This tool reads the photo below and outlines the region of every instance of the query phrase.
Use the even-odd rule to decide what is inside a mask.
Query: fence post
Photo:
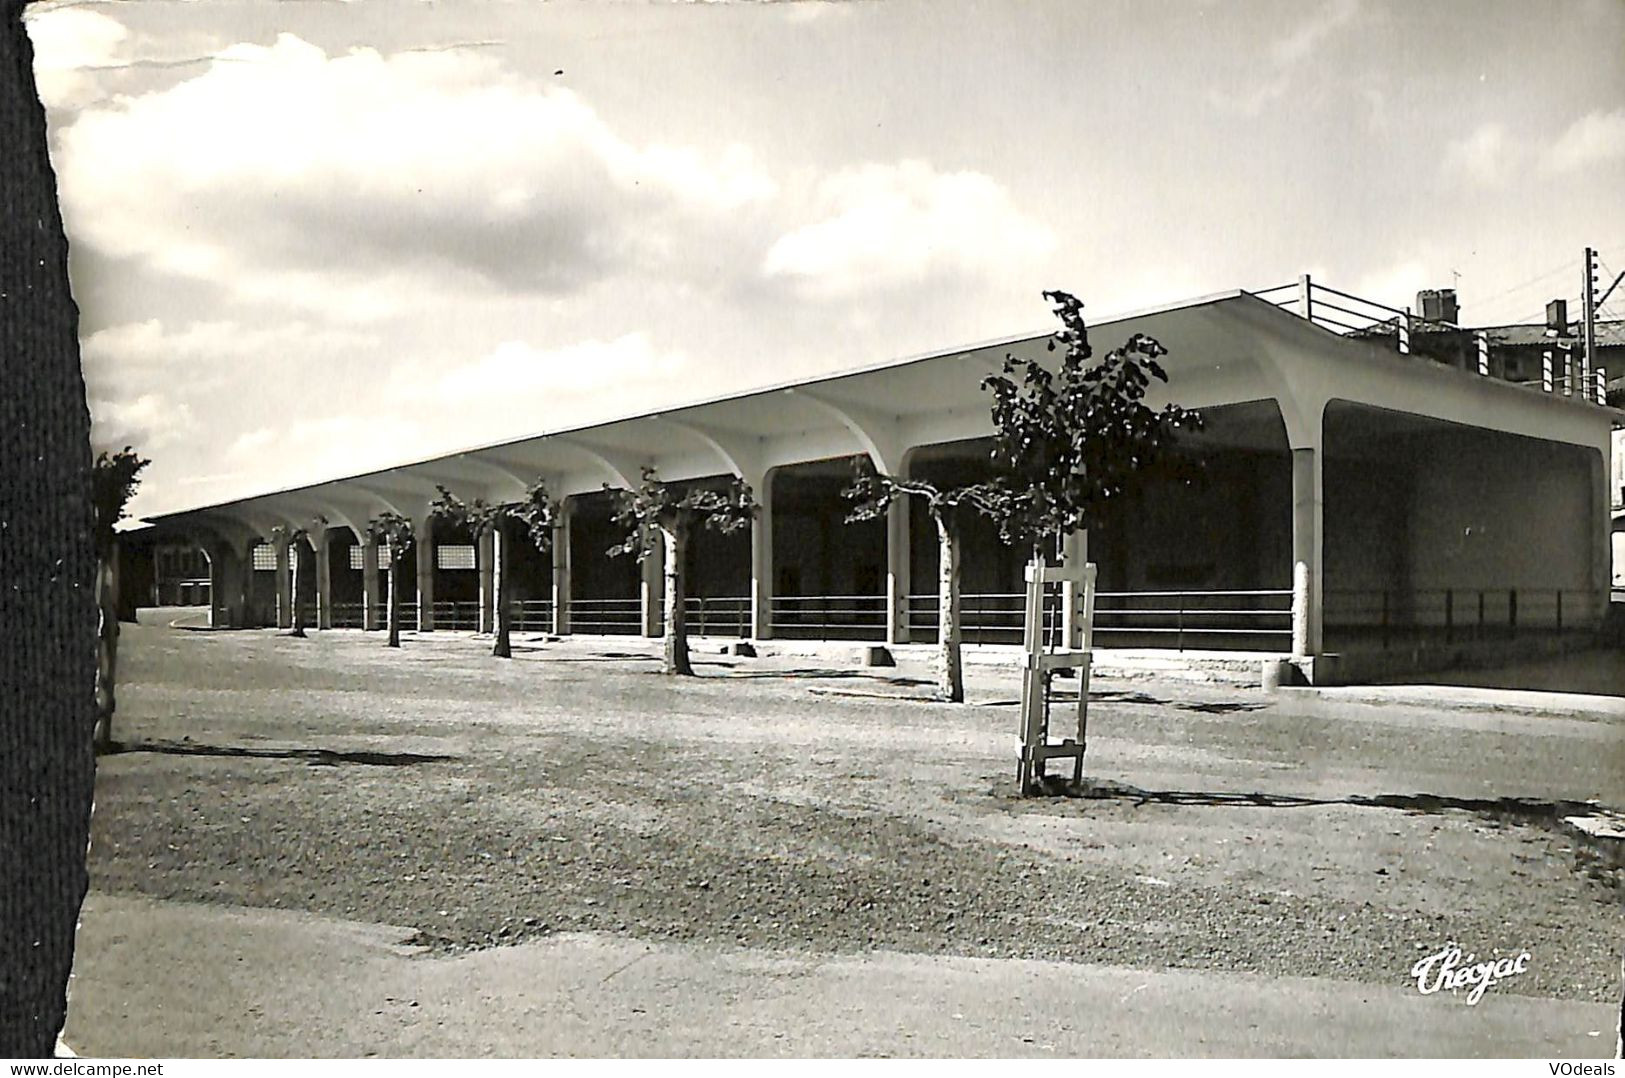
[[[1563,591],[1557,588],[1556,593],[1556,631],[1561,634],[1563,626]]]
[[[1381,610],[1382,647],[1385,651],[1389,647],[1390,633],[1390,611],[1389,592],[1386,588],[1382,591]]]
[[[1509,589],[1509,625],[1511,636],[1515,639],[1517,628],[1517,588]]]
[[[1185,604],[1185,593],[1181,592],[1177,596],[1178,611],[1176,623],[1176,642],[1177,650],[1183,652],[1183,628]]]
[[[1445,600],[1446,642],[1453,643],[1453,589],[1446,589]]]
[[[1484,636],[1485,616],[1485,594],[1482,588],[1478,593],[1478,622],[1476,639],[1480,639]]]

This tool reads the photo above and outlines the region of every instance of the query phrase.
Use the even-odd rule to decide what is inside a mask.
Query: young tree
[[[388,552],[386,596],[387,647],[400,648],[399,597],[397,583],[397,572],[403,564],[406,551],[414,541],[414,526],[410,519],[393,511],[386,511],[368,521],[366,531],[368,542],[384,542]]]
[[[882,518],[897,499],[913,497],[921,500],[936,528],[939,545],[938,607],[939,674],[938,693],[943,700],[956,703],[964,701],[961,646],[960,595],[960,524],[963,508],[980,509],[988,493],[983,483],[945,488],[921,479],[904,479],[875,472],[864,457],[852,485],[842,495],[856,503],[846,519],[850,522]]]
[[[992,457],[997,473],[980,500],[999,525],[1004,542],[1029,546],[1036,560],[1064,536],[1087,527],[1105,504],[1121,496],[1133,481],[1154,470],[1165,471],[1180,464],[1171,450],[1180,431],[1201,429],[1200,414],[1170,403],[1156,411],[1143,402],[1151,379],[1169,380],[1157,360],[1167,350],[1151,337],[1137,333],[1094,365],[1081,301],[1066,292],[1045,292],[1063,326],[1048,343],[1048,350],[1064,349],[1058,373],[1032,361],[1006,356],[1002,375],[987,376],[981,386],[993,393],[992,418],[996,429]]]
[[[298,525],[283,526],[274,530],[274,534],[287,543],[290,555],[292,572],[290,613],[291,617],[291,637],[306,638],[301,592],[303,571],[304,552],[313,529],[325,529],[328,523],[325,517],[318,516],[311,521],[311,528]]]
[[[1065,292],[1045,292],[1063,326],[1048,343],[1049,350],[1065,349],[1056,373],[1037,363],[1007,356],[1002,374],[983,379],[983,389],[993,391],[992,417],[996,430],[992,455],[996,473],[982,502],[998,523],[1003,541],[1029,545],[1035,565],[1067,535],[1089,527],[1103,507],[1152,470],[1182,470],[1183,462],[1171,451],[1179,431],[1200,428],[1200,416],[1171,403],[1156,411],[1143,402],[1151,379],[1168,380],[1157,359],[1167,352],[1155,339],[1137,333],[1095,365],[1080,301]],[[1033,671],[1024,679],[1022,781],[1024,795],[1043,774],[1045,757],[1037,753],[1049,715],[1050,672]],[[1088,685],[1080,683],[1080,722],[1076,776],[1081,777],[1084,739],[1082,725]],[[1042,601],[1042,590],[1031,590],[1028,602]],[[1029,625],[1040,613],[1028,607]]]
[[[115,681],[119,626],[118,617],[120,561],[115,526],[124,517],[127,504],[139,486],[141,472],[151,463],[127,446],[115,453],[101,452],[95,461],[92,476],[92,499],[95,515],[95,546],[97,559],[98,657],[95,694],[97,714],[93,740],[98,754],[112,749],[112,719],[115,708]]]
[[[627,529],[627,539],[609,549],[610,556],[634,554],[640,562],[654,554],[658,542],[664,547],[664,672],[673,675],[693,674],[687,644],[683,567],[690,537],[698,525],[726,534],[748,526],[760,510],[749,485],[737,477],[730,477],[720,490],[661,481],[653,468],[645,467],[637,490],[605,488],[617,498],[613,521]]]
[[[493,535],[499,547],[505,552],[522,526],[539,551],[549,550],[554,526],[558,518],[558,506],[549,498],[544,482],[538,480],[528,488],[524,498],[516,502],[491,503],[479,498],[465,502],[443,486],[436,486],[439,494],[433,505],[435,514],[470,528],[477,543],[487,535]],[[508,597],[508,574],[500,571],[496,576],[493,602],[495,621],[493,657],[511,658],[511,620]]]

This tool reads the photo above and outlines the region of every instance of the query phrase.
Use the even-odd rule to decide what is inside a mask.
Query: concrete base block
[[[886,646],[880,645],[865,646],[860,653],[860,665],[871,667],[895,667],[896,663],[892,654]]]
[[[750,641],[735,641],[723,646],[720,650],[720,654],[754,658],[758,656],[755,646]]]

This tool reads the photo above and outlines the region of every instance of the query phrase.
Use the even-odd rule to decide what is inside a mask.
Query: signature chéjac
[[[1484,962],[1475,961],[1476,955],[1467,955],[1464,961],[1461,948],[1448,940],[1441,950],[1417,961],[1411,969],[1411,976],[1416,978],[1419,992],[1425,995],[1445,989],[1453,991],[1470,987],[1466,1002],[1470,1005],[1476,1004],[1488,988],[1500,980],[1526,972],[1531,955],[1524,950],[1515,957],[1506,957]]]

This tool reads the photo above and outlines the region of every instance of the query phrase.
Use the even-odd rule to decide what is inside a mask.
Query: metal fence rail
[[[830,595],[826,596],[775,596],[771,603],[770,623],[775,633],[789,638],[818,639],[821,635],[840,634],[831,638],[864,639],[884,639],[887,625],[887,598],[883,595]]]
[[[1514,639],[1521,633],[1558,633],[1587,630],[1596,626],[1601,614],[1601,596],[1590,590],[1551,588],[1498,588],[1374,589],[1326,589],[1323,595],[1325,633],[1330,637],[1373,642],[1384,648],[1426,642],[1451,643],[1484,639]]]
[[[635,635],[640,633],[642,628],[642,604],[639,598],[613,598],[609,599],[572,599],[570,603],[570,623],[572,631],[593,634],[620,635]]]
[[[1237,590],[1097,592],[1094,631],[1097,642],[1107,646],[1193,647],[1209,650],[1248,650],[1289,645],[1291,633],[1291,590]],[[961,630],[964,643],[1019,643],[1023,629],[1025,595],[1018,593],[969,593],[961,596]],[[908,597],[909,639],[922,642],[936,639],[939,600],[935,594]],[[1059,589],[1046,589],[1043,620],[1046,639],[1057,639],[1061,628],[1061,597]]]
[[[435,628],[447,630],[474,630],[478,629],[480,603],[476,600],[437,600],[432,603]]]
[[[699,636],[730,636],[745,638],[752,635],[750,598],[746,597],[723,596],[719,597],[690,596],[685,598],[684,608],[688,633]]]
[[[331,625],[336,628],[361,628],[363,624],[363,618],[364,604],[359,602],[332,603],[331,616]]]
[[[550,599],[512,600],[509,605],[511,630],[527,632],[550,632],[554,627],[554,602]]]

